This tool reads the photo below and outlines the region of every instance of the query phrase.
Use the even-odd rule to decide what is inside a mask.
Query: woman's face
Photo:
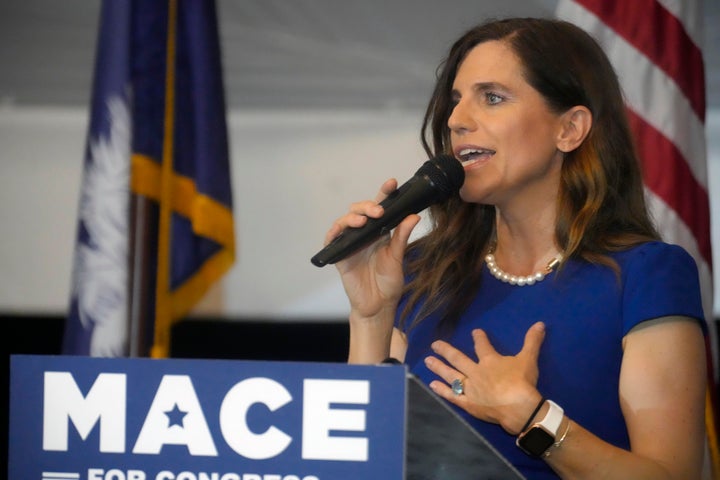
[[[556,148],[562,116],[551,111],[541,95],[524,80],[522,64],[510,47],[502,41],[488,41],[473,48],[459,66],[453,86],[454,107],[448,121],[454,155],[463,163],[466,176],[460,195],[467,202],[490,204],[501,206],[514,202],[524,202],[529,206],[542,199],[553,200],[558,190],[562,153]]]

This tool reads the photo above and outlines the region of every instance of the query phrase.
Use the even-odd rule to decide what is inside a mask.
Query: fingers
[[[478,359],[482,359],[483,357],[497,353],[495,349],[492,345],[486,334],[483,330],[479,329],[474,329],[472,332],[472,336],[473,338],[475,351],[478,357]]]
[[[456,393],[452,387],[453,383],[452,380],[449,384],[437,380],[430,382],[429,387],[439,396],[450,402],[455,404],[463,408],[467,408],[468,400],[466,395]],[[467,389],[466,383],[469,378],[462,376],[458,376],[455,380],[462,382],[463,390]]]
[[[414,228],[422,218],[418,215],[414,214],[405,218],[396,228],[390,242],[390,250],[393,257],[401,262],[411,234]]]
[[[545,337],[545,324],[537,321],[526,332],[522,349],[515,355],[502,355],[494,348],[483,329],[473,329],[472,334],[477,362],[446,342],[437,340],[430,346],[436,356],[425,357],[425,366],[440,378],[430,383],[431,389],[439,396],[458,406],[477,418],[499,424],[510,433],[516,432],[520,425],[515,425],[517,419],[516,408],[519,399],[534,397],[540,395],[537,390],[538,368],[537,363],[539,352]]]
[[[377,218],[382,216],[384,209],[374,201],[369,200],[358,202],[352,204],[348,212],[334,221],[331,227],[326,234],[325,241],[326,245],[341,233],[345,228],[350,227],[356,228],[361,227],[367,223],[367,218]]]
[[[396,179],[392,178],[385,181],[381,187],[380,190],[375,199],[375,201],[379,203],[383,200],[390,194],[397,189],[398,183]]]
[[[531,361],[536,364],[539,356],[540,349],[545,337],[545,324],[542,322],[537,322],[530,327],[526,333],[522,350],[521,350],[520,355],[525,356]]]
[[[425,363],[428,369],[440,377],[444,381],[433,380],[429,385],[432,390],[439,395],[444,398],[451,401],[458,401],[458,395],[452,389],[453,382],[458,381],[463,382],[463,388],[466,388],[465,383],[468,379],[467,375],[450,365],[435,357],[425,357]]]
[[[466,376],[464,372],[469,372],[476,363],[459,350],[455,348],[448,343],[443,341],[435,341],[431,346],[433,352],[447,360],[446,363],[434,357],[427,357],[426,362],[427,366],[435,373],[448,383],[452,383],[453,380]]]
[[[378,204],[397,188],[397,181],[394,179],[390,179],[384,182],[374,200],[367,200],[353,203],[346,214],[340,217],[334,221],[331,227],[327,232],[324,241],[326,246],[329,243],[343,231],[346,227],[358,228],[366,224],[368,218],[378,218],[382,216],[384,212],[384,208]]]

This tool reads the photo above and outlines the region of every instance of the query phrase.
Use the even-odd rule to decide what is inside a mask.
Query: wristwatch
[[[554,444],[560,426],[564,415],[563,409],[551,400],[547,400],[549,408],[545,416],[540,422],[533,424],[530,428],[525,431],[520,433],[516,440],[516,445],[528,455],[539,458]]]

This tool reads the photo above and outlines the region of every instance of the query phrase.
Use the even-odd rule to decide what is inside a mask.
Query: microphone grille
[[[451,155],[443,154],[427,161],[421,168],[420,172],[426,175],[446,199],[454,193],[462,186],[465,176],[464,170],[458,160]]]

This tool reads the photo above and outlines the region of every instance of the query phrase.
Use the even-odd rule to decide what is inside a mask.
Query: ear
[[[559,150],[565,153],[572,151],[579,147],[589,133],[592,123],[592,114],[588,108],[584,106],[576,106],[571,108],[561,115],[560,124],[556,145]]]

